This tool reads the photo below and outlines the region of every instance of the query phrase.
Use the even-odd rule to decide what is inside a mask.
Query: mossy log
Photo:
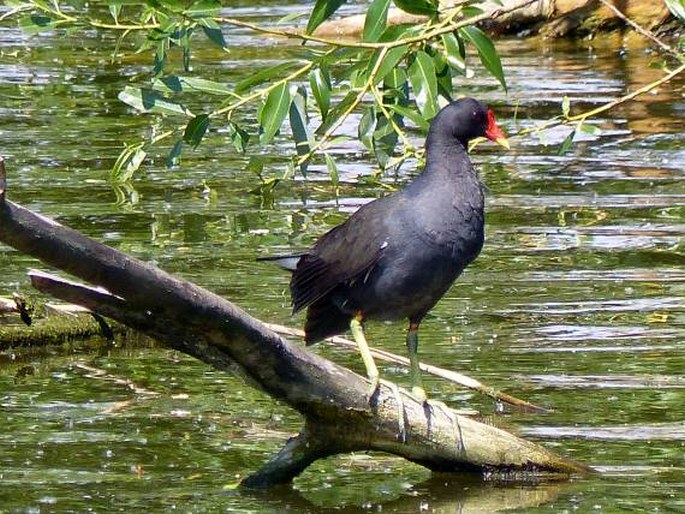
[[[370,382],[351,371],[287,341],[232,303],[198,286],[175,277],[149,264],[122,253],[5,199],[4,166],[0,160],[0,241],[99,287],[93,288],[43,273],[31,273],[32,284],[41,291],[68,302],[77,304],[152,336],[165,345],[195,357],[219,369],[237,371],[252,384],[301,413],[305,420],[303,430],[260,470],[243,481],[243,486],[267,486],[290,481],[317,459],[345,452],[375,450],[389,452],[436,471],[494,473],[548,473],[554,476],[591,472],[590,468],[566,459],[540,446],[500,429],[461,415],[446,407],[429,408],[406,392],[383,385],[371,402],[368,396]]]

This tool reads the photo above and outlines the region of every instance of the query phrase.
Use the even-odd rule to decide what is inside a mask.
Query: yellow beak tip
[[[495,141],[497,144],[503,147],[508,150],[510,149],[510,145],[508,139],[504,138],[497,138]]]

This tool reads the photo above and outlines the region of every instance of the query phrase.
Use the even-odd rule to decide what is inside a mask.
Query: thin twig
[[[402,141],[405,148],[414,151],[414,147],[409,140],[405,132],[398,125],[393,115],[389,113],[385,105],[384,105],[382,96],[377,87],[372,83],[371,91],[379,108],[395,132]]]
[[[216,17],[212,19],[217,23],[248,29],[258,33],[337,47],[376,49],[389,49],[407,44],[419,43],[453,31],[463,26],[476,24],[489,19],[493,19],[526,7],[539,0],[525,0],[510,7],[487,12],[456,22],[452,20],[462,7],[455,8],[444,20],[428,31],[420,35],[410,38],[386,42],[367,42],[339,40],[325,38],[307,34],[301,31],[276,29],[230,17]],[[85,24],[97,29],[120,30],[147,30],[160,27],[158,23],[146,23],[137,25],[133,24],[106,23],[95,20],[88,20]]]
[[[447,17],[451,21],[446,25],[438,24],[435,29],[414,37],[386,42],[365,42],[328,39],[305,34],[299,31],[292,31],[273,29],[233,18],[215,18],[216,22],[250,29],[256,32],[292,39],[297,39],[331,46],[357,48],[378,49],[386,48],[391,49],[399,46],[419,43],[453,31],[464,26],[473,25],[489,19],[494,19],[531,5],[539,0],[527,0],[509,7],[487,12],[456,22],[452,21],[453,15]]]
[[[388,48],[383,48],[379,53],[373,69],[372,69],[366,82],[360,90],[353,101],[330,128],[323,134],[321,138],[312,145],[311,149],[297,160],[297,165],[299,166],[309,161],[316,151],[322,148],[324,144],[328,141],[349,115],[361,102],[366,94],[373,85],[376,74],[389,50]]]
[[[520,130],[512,136],[520,136],[532,133],[536,133],[554,127],[579,122],[583,122],[587,119],[595,116],[609,110],[618,105],[622,104],[651,91],[661,85],[670,81],[685,70],[685,62],[677,68],[673,70],[661,78],[634,91],[619,98],[586,112],[574,116],[570,116],[564,119],[556,118],[535,127]]]
[[[549,410],[497,390],[463,374],[424,363],[420,363],[421,370],[425,372],[479,392],[498,400],[524,409],[541,412],[552,412]],[[370,348],[374,357],[380,360],[408,367],[410,363],[408,358],[394,354],[385,350]],[[267,322],[268,327],[277,333],[299,337],[304,337],[304,332],[301,330]],[[335,336],[325,340],[347,350],[356,350],[357,346],[355,342],[339,336]]]
[[[628,25],[632,27],[638,33],[652,41],[663,50],[671,54],[682,62],[685,62],[685,56],[675,48],[667,44],[661,40],[652,32],[639,25],[629,18],[614,5],[607,0],[600,0],[601,3],[612,11]]]

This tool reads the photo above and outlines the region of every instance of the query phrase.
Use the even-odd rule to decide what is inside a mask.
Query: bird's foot
[[[368,395],[370,407],[375,407],[380,391],[381,385],[388,387],[390,389],[397,406],[398,428],[398,437],[401,442],[406,442],[406,430],[404,404],[399,388],[396,384],[390,381],[378,378],[380,376],[369,376],[370,385]]]
[[[419,402],[423,404],[425,404],[428,402],[426,393],[423,387],[415,385],[414,387],[413,385],[411,392],[413,397]]]
[[[465,452],[466,450],[463,438],[461,427],[459,423],[457,412],[441,401],[433,400],[428,400],[426,399],[424,403],[424,407],[429,416],[436,409],[440,409],[450,421],[457,438],[460,451]]]
[[[381,381],[379,375],[369,375],[368,378],[370,382],[369,390],[368,391],[369,405],[373,406],[380,391],[380,385]]]
[[[406,434],[405,415],[405,409],[399,388],[395,383],[385,380],[381,380],[380,382],[391,390],[397,407],[398,427],[398,438],[402,443],[406,442],[407,432]]]

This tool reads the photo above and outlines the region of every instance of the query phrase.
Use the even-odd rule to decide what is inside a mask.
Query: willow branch
[[[685,71],[685,62],[677,68],[671,71],[663,77],[636,90],[619,98],[586,112],[563,119],[556,118],[548,121],[535,127],[521,130],[512,135],[520,136],[539,132],[557,126],[583,122],[587,119],[607,111],[619,105],[632,100],[637,97],[649,92],[670,81]]]
[[[464,2],[449,11],[444,20],[420,35],[395,41],[383,42],[372,42],[337,40],[307,34],[299,30],[285,30],[272,28],[230,17],[217,17],[211,18],[217,23],[248,29],[254,32],[262,34],[338,47],[366,49],[390,49],[407,44],[421,43],[425,41],[453,31],[464,26],[476,24],[486,20],[496,18],[524,8],[539,0],[523,0],[522,2],[507,8],[498,9],[467,18],[457,22],[453,20],[461,11]],[[68,16],[60,11],[53,13],[67,21],[77,24],[80,20],[83,25],[98,29],[124,31],[139,31],[159,28],[160,24],[156,22],[136,24],[108,23],[93,19],[81,20]],[[41,7],[34,4],[35,9]]]
[[[322,148],[324,144],[328,141],[349,115],[361,102],[366,94],[372,87],[377,73],[389,49],[383,48],[379,53],[373,68],[369,75],[369,77],[355,98],[336,121],[311,148],[310,151],[300,157],[297,161],[298,166],[303,164],[309,161],[316,151]]]
[[[368,42],[337,40],[308,35],[300,31],[282,30],[265,27],[233,18],[215,18],[216,22],[223,23],[252,30],[259,33],[332,46],[354,48],[379,49],[391,49],[399,46],[420,43],[437,37],[443,34],[450,33],[459,28],[469,25],[473,25],[489,19],[493,19],[526,7],[539,0],[525,0],[521,3],[507,8],[498,9],[467,18],[458,22],[454,22],[453,18],[457,13],[448,16],[449,22],[446,26],[441,22],[432,29],[420,35],[389,42]],[[458,12],[461,7],[456,10]]]

